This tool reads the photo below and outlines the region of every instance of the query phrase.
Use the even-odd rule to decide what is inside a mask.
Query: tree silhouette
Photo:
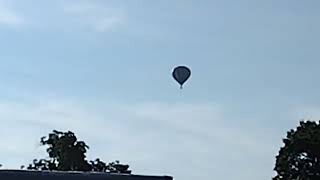
[[[291,129],[291,130],[287,132],[287,137],[283,140],[284,146],[280,149],[279,153],[276,158],[276,162],[274,170],[278,173],[272,180],[320,180],[320,126],[318,122],[308,121],[301,121],[299,125],[296,130]]]
[[[34,159],[33,163],[29,164],[26,169],[33,170],[41,170],[72,171],[93,171],[102,172],[123,173],[130,174],[129,165],[123,165],[118,161],[112,162],[107,165],[106,163],[102,161],[98,158],[96,160],[88,162],[86,159],[86,153],[89,147],[85,142],[78,140],[74,133],[70,131],[66,132],[61,132],[56,130],[52,130],[54,131],[47,136],[49,137],[42,137],[40,141],[41,145],[49,147],[46,150],[49,156],[49,159]],[[25,168],[21,165],[21,169]]]

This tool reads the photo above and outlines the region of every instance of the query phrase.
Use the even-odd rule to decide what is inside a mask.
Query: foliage
[[[47,146],[47,152],[49,156],[49,159],[39,159],[41,160],[34,159],[33,163],[28,165],[26,169],[33,170],[45,170],[68,171],[91,171],[102,172],[123,173],[130,174],[129,165],[123,165],[118,161],[112,162],[107,165],[106,163],[102,161],[98,158],[96,160],[88,162],[86,159],[86,153],[89,147],[85,142],[78,140],[74,133],[70,131],[66,132],[62,132],[54,130],[52,134],[51,132],[47,137],[42,137],[40,141],[41,145]],[[21,168],[25,168],[22,165]]]
[[[291,130],[287,132],[287,137],[283,140],[284,146],[280,150],[278,155],[276,158],[276,162],[274,170],[278,173],[272,180],[320,180],[320,127],[319,123],[310,121],[303,122],[302,120],[296,130]]]

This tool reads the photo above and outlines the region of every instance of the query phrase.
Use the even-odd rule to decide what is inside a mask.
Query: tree
[[[95,171],[102,172],[123,173],[130,174],[129,165],[124,165],[117,161],[109,163],[108,165],[102,161],[98,157],[96,160],[88,162],[86,159],[86,153],[89,148],[84,141],[78,141],[78,140],[74,133],[70,131],[66,132],[62,132],[54,130],[52,134],[51,132],[47,137],[42,137],[40,141],[41,145],[49,147],[46,149],[50,159],[39,159],[41,160],[34,159],[33,163],[29,164],[26,169],[33,170],[45,170],[68,171]],[[22,170],[25,166],[21,166]]]
[[[279,153],[276,157],[276,162],[274,170],[278,173],[272,180],[319,180],[320,178],[320,126],[319,122],[307,121],[301,121],[299,125],[296,130],[292,129],[287,132],[287,137],[283,139],[284,146],[280,149]]]

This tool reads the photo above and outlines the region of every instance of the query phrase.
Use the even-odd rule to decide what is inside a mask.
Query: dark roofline
[[[18,177],[16,176],[27,177],[36,177],[40,176],[45,177],[58,177],[56,178],[63,177],[71,177],[69,178],[76,177],[82,177],[86,176],[87,177],[94,178],[115,179],[130,179],[134,180],[141,179],[149,180],[147,179],[154,180],[173,180],[173,177],[169,176],[150,176],[144,175],[124,174],[113,173],[93,172],[84,172],[64,171],[43,171],[23,170],[0,170],[0,179],[3,179],[3,177],[9,177],[13,176]]]

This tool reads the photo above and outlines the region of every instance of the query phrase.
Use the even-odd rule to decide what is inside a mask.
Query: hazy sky
[[[18,168],[23,164],[28,164],[32,159],[46,156],[45,150],[38,145],[40,137],[55,129],[73,131],[91,147],[88,154],[90,159],[98,157],[106,161],[119,160],[124,163],[129,163],[134,174],[171,175],[177,180],[213,179],[244,180],[271,179],[276,155],[282,144],[281,140],[290,128],[294,128],[301,119],[320,120],[320,60],[320,0],[314,0],[200,0],[163,0],[159,1],[143,0],[57,0],[53,1],[33,0],[0,0],[0,134],[2,138],[0,146],[0,162],[7,168]],[[182,91],[172,78],[171,71],[174,65],[187,64],[192,70],[192,76]]]

